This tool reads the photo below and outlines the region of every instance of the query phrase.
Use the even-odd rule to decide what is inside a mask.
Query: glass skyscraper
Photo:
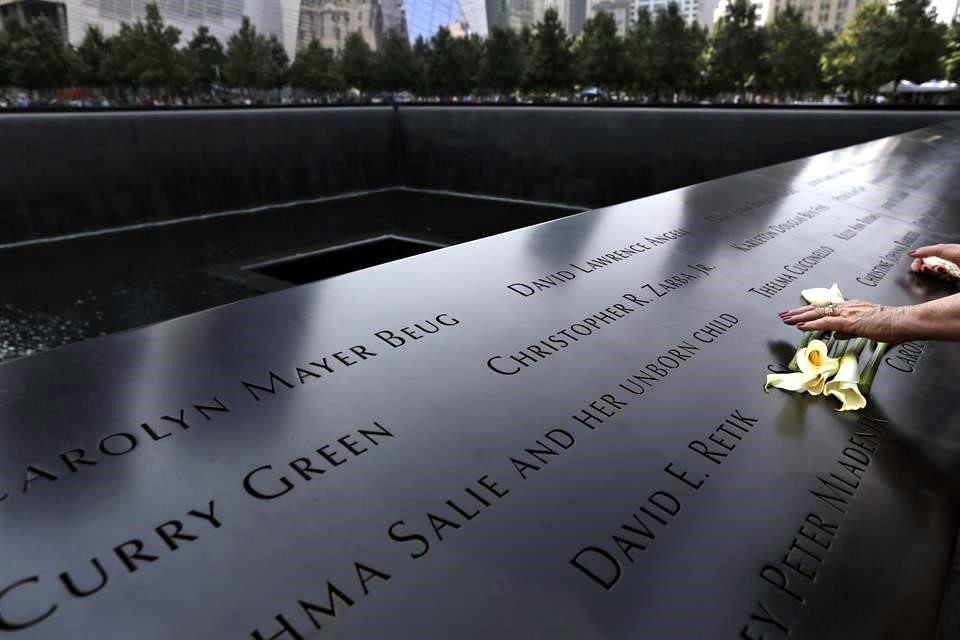
[[[428,41],[440,27],[464,20],[464,14],[458,0],[405,0],[404,9],[407,25],[408,35],[412,43],[418,37],[422,37]]]
[[[248,16],[259,32],[278,37],[291,57],[295,54],[300,8],[300,0],[66,0],[70,42],[77,44],[82,41],[88,25],[99,26],[106,35],[116,34],[123,22],[131,23],[144,18],[146,4],[155,1],[165,21],[181,30],[183,41],[190,39],[200,25],[206,25],[214,36],[225,44],[232,33],[239,29],[243,16]]]
[[[358,31],[375,50],[384,31],[394,29],[407,34],[411,43],[419,36],[429,40],[440,27],[454,25],[453,32],[475,34],[485,37],[489,31],[488,13],[492,11],[492,22],[504,26],[514,26],[509,7],[524,0],[62,0],[66,2],[69,39],[74,45],[81,42],[88,26],[97,26],[108,36],[118,32],[121,24],[144,19],[146,4],[155,1],[165,21],[181,30],[183,41],[189,40],[200,25],[204,25],[225,45],[229,38],[239,27],[244,16],[248,16],[259,32],[279,37],[291,59],[313,39],[318,39],[325,48],[340,49],[348,33]],[[528,5],[538,0],[525,0]]]

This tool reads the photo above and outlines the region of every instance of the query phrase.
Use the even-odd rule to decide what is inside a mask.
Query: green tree
[[[523,66],[521,70],[521,80],[519,88],[524,89],[530,89],[531,69],[531,63],[533,55],[534,44],[533,33],[529,26],[524,25],[519,33],[519,38],[522,54]]]
[[[212,85],[220,80],[222,71],[226,61],[226,56],[218,39],[210,33],[208,27],[201,25],[188,44],[185,51],[190,82],[195,88],[209,89]]]
[[[0,30],[0,87],[9,86],[12,81],[12,69],[10,65],[10,45],[8,32]]]
[[[481,65],[479,83],[482,87],[491,89],[502,94],[510,93],[520,88],[524,82],[523,73],[526,66],[525,51],[519,34],[511,29],[499,27],[494,27],[487,40]]]
[[[901,79],[910,79],[920,83],[941,76],[942,67],[941,63],[945,52],[944,29],[936,20],[936,10],[930,8],[930,0],[898,0],[892,23],[892,32],[889,39],[888,48],[892,56],[893,78],[897,87]]]
[[[416,87],[414,67],[413,53],[408,40],[402,33],[391,29],[384,36],[373,61],[373,88],[394,93],[406,90],[411,90]]]
[[[341,66],[343,78],[349,87],[365,91],[371,87],[373,73],[374,55],[369,45],[359,32],[352,32],[346,37],[341,54]]]
[[[485,46],[485,40],[477,34],[472,34],[464,38],[457,38],[455,49],[464,69],[463,77],[465,81],[463,95],[479,92],[479,81]]]
[[[333,51],[322,47],[317,40],[312,40],[308,46],[299,52],[289,70],[289,78],[292,85],[320,93],[331,93],[343,89],[343,79],[340,74],[335,56]]]
[[[698,52],[696,59],[693,65],[695,69],[695,76],[687,89],[696,95],[702,94],[707,87],[706,76],[706,68],[704,64],[705,56],[709,34],[708,29],[695,21],[689,28],[693,48]]]
[[[7,73],[13,85],[29,89],[53,89],[65,86],[69,83],[72,68],[70,55],[60,32],[42,16],[29,21],[24,26],[17,22],[11,22],[7,28]]]
[[[80,84],[89,87],[105,87],[112,84],[113,76],[111,67],[112,59],[109,49],[111,45],[98,26],[88,25],[81,43],[77,48],[76,53],[77,66],[76,75]]]
[[[258,33],[248,17],[244,16],[239,30],[228,39],[224,75],[229,85],[236,88],[257,89],[269,89],[277,85],[284,71],[280,66],[270,40]]]
[[[768,47],[766,53],[766,66],[769,72],[768,81],[769,87],[783,97],[789,94],[797,95],[817,89],[821,83],[820,60],[824,47],[824,39],[814,27],[805,21],[802,9],[788,3],[784,9],[778,12],[768,31]]]
[[[573,71],[573,60],[568,37],[555,9],[551,8],[545,12],[542,21],[537,23],[534,28],[531,57],[529,69],[529,84],[534,90],[547,91],[569,90],[572,83]]]
[[[625,46],[626,51],[625,58],[626,74],[632,86],[637,90],[645,93],[650,90],[653,84],[652,75],[653,39],[652,41],[653,21],[649,8],[642,7],[638,10],[636,20],[627,35]]]
[[[101,67],[104,78],[110,84],[134,88],[138,87],[138,79],[134,77],[132,61],[136,55],[137,44],[134,40],[132,26],[128,23],[122,23],[117,34],[107,38]]]
[[[431,41],[430,54],[428,60],[428,80],[431,91],[442,96],[461,96],[472,92],[476,86],[482,47],[482,42],[478,37],[454,38],[446,27],[441,27]]]
[[[617,33],[617,26],[614,18],[609,12],[601,11],[585,22],[582,33],[578,39],[575,55],[577,76],[581,83],[616,89],[626,84],[624,76],[624,45]]]
[[[955,20],[950,27],[946,37],[945,50],[944,65],[946,76],[949,80],[956,81],[960,80],[960,20]]]
[[[126,63],[128,77],[132,78],[136,86],[165,90],[175,90],[184,84],[186,77],[186,69],[182,53],[177,47],[180,37],[180,29],[165,24],[156,3],[148,3],[145,8],[145,20],[136,22],[126,31],[121,31],[122,35],[128,39],[125,49],[129,56]]]
[[[417,36],[412,48],[413,84],[413,89],[416,94],[420,96],[425,96],[430,95],[433,90],[430,80],[430,62],[432,55],[431,45],[421,36]]]
[[[720,91],[736,91],[741,93],[748,89],[756,90],[763,72],[762,64],[765,50],[764,32],[757,24],[757,8],[748,0],[727,0],[727,12],[716,25],[708,41],[707,62],[712,85]]]
[[[704,35],[697,25],[688,26],[676,2],[671,1],[665,9],[658,9],[651,29],[650,84],[657,98],[690,92],[697,84],[699,73],[699,62],[704,44]]]
[[[282,86],[286,83],[290,62],[285,48],[278,38],[275,34],[271,34],[267,40],[267,47],[269,48],[270,62],[270,67],[268,71],[269,79],[268,84],[270,88]]]
[[[460,72],[454,53],[453,38],[449,30],[445,27],[440,27],[435,35],[431,38],[430,53],[428,59],[427,70],[428,84],[432,92],[445,96],[451,95],[457,91],[450,87],[461,84],[457,77]]]
[[[827,46],[821,58],[820,66],[826,82],[845,91],[852,91],[859,97],[865,94],[874,94],[881,85],[891,80],[894,73],[893,57],[888,48],[891,33],[894,28],[893,18],[887,11],[886,3],[882,0],[870,0],[857,8],[853,16],[834,41]]]

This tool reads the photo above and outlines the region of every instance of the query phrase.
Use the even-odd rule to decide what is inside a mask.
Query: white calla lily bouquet
[[[836,336],[814,331],[805,334],[788,368],[792,372],[767,374],[765,390],[773,387],[800,394],[831,396],[840,401],[839,411],[859,410],[867,406],[867,396],[888,344],[861,338],[854,340],[840,340]],[[830,288],[813,288],[802,291],[801,295],[807,303],[817,305],[842,303],[844,299],[838,286],[835,282]],[[872,352],[866,367],[860,370],[860,355],[868,348]]]

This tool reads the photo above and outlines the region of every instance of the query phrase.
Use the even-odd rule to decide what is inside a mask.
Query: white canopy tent
[[[938,93],[948,93],[958,90],[958,84],[945,80],[932,80],[919,84],[914,83],[908,80],[901,80],[895,91],[899,94]],[[882,94],[889,94],[894,93],[894,82],[891,81],[879,87],[878,92]]]

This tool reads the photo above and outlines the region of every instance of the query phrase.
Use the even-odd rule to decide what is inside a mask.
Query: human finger
[[[804,331],[814,331],[837,332],[845,334],[851,333],[852,325],[850,320],[841,316],[823,316],[816,319],[803,322],[797,325],[797,328]]]
[[[793,325],[817,319],[824,315],[823,311],[816,308],[805,312],[786,317],[782,319],[785,324]]]
[[[795,308],[780,312],[779,316],[782,318],[793,316],[813,310],[816,308],[814,305],[806,305],[804,306]]]
[[[950,276],[945,267],[941,265],[932,265],[924,263],[921,269],[920,273],[928,276],[945,280],[949,280]]]
[[[916,258],[929,257],[931,256],[942,257],[944,252],[948,245],[942,244],[936,244],[916,248],[908,252],[908,255]]]

